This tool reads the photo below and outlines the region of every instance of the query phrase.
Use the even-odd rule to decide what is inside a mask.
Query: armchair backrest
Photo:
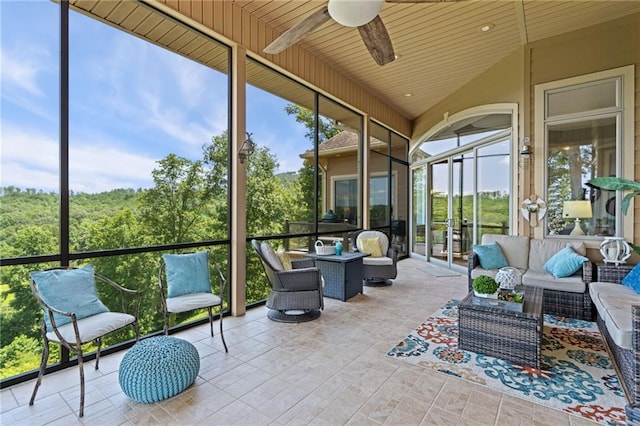
[[[569,245],[579,256],[586,256],[586,248],[584,242],[575,240],[571,241],[565,240],[539,239],[530,239],[529,270],[540,272],[544,271],[544,265],[551,257]]]
[[[72,321],[70,314],[75,314],[77,320],[108,311],[110,310],[99,300],[96,287],[94,269],[92,265],[87,265],[81,268],[54,268],[42,271],[35,271],[30,273],[31,279],[31,288],[34,295],[43,308],[44,314],[44,320],[48,331]],[[67,315],[59,314],[51,310],[51,308]]]
[[[278,289],[282,287],[278,274],[280,272],[284,270],[279,258],[269,244],[265,242],[261,243],[252,239],[251,244],[254,250],[257,254],[260,260],[270,285],[273,289]]]
[[[388,251],[389,247],[389,240],[386,234],[380,231],[374,230],[366,230],[361,232],[357,235],[356,242],[357,249],[361,252],[366,252],[363,241],[366,239],[374,238],[378,238],[382,255],[383,256],[387,256]]]

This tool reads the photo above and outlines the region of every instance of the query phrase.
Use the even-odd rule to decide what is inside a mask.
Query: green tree
[[[159,167],[152,171],[152,176],[155,186],[143,192],[140,198],[140,212],[142,221],[147,229],[148,235],[154,235],[158,244],[169,244],[196,240],[199,233],[199,220],[206,211],[206,207],[210,199],[209,188],[204,179],[203,165],[201,161],[193,161],[170,153],[168,156],[158,162]]]
[[[298,178],[301,195],[300,201],[304,207],[301,212],[302,217],[298,220],[316,220],[313,217],[314,203],[320,212],[320,199],[314,201],[314,177],[315,175],[313,165],[305,163],[298,173]],[[315,116],[313,111],[299,105],[289,104],[285,108],[286,114],[295,116],[296,122],[303,124],[307,130],[304,136],[311,141],[312,148],[315,140]],[[342,131],[332,124],[334,122],[319,116],[318,123],[318,144],[323,143]]]

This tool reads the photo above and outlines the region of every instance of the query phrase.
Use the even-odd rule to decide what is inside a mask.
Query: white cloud
[[[136,188],[152,186],[151,172],[156,166],[156,159],[113,148],[124,144],[120,141],[114,141],[99,135],[87,135],[70,141],[70,187],[72,191],[93,193],[112,190],[118,188]],[[59,191],[59,147],[57,136],[48,135],[37,129],[24,129],[3,121],[2,126],[2,144],[1,148],[2,159],[1,186],[12,186],[41,189],[45,191]],[[82,143],[83,140],[91,140],[90,144]]]

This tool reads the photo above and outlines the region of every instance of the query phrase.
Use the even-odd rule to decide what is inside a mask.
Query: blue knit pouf
[[[194,382],[200,367],[200,358],[196,348],[190,343],[184,340],[172,337],[163,336],[145,339],[135,344],[125,355],[120,363],[119,374],[119,382],[123,391],[129,398],[142,403],[151,403],[163,400],[179,394]]]

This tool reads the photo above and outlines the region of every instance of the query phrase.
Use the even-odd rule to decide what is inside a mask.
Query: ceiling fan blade
[[[265,48],[263,51],[268,54],[277,54],[287,49],[311,33],[323,24],[330,20],[331,18],[328,12],[328,7],[325,5],[301,21],[285,32]]]
[[[377,64],[381,66],[386,64],[395,60],[395,55],[390,37],[380,16],[376,16],[373,20],[366,24],[358,27],[362,40]]]

